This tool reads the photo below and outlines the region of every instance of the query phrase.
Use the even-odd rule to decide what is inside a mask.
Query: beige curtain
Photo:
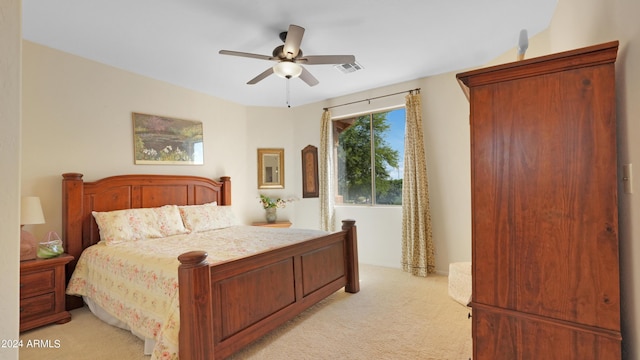
[[[321,212],[321,229],[327,231],[334,231],[335,227],[334,223],[334,198],[335,196],[332,185],[333,169],[332,155],[333,149],[331,112],[326,108],[322,114],[321,125],[321,134],[319,170],[319,192]]]
[[[427,274],[435,272],[435,262],[429,201],[426,160],[423,139],[421,98],[419,91],[412,92],[406,98],[406,122],[404,168],[403,189],[402,242],[402,262],[403,270],[417,276],[427,276]]]

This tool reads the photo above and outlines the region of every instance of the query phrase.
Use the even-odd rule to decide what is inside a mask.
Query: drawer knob
[[[22,308],[21,306],[19,309],[20,312],[23,312],[24,310],[23,306]]]
[[[20,288],[23,288],[24,286],[23,282],[22,284],[21,282],[19,285]]]

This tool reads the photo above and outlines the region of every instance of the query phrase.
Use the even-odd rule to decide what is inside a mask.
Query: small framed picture
[[[318,163],[318,152],[316,147],[308,144],[302,151],[302,168],[303,190],[303,198],[310,198],[319,197]]]
[[[284,189],[284,149],[258,149],[258,189]]]

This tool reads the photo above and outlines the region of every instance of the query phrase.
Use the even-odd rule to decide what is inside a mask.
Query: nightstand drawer
[[[20,318],[21,320],[34,317],[52,314],[56,313],[55,312],[55,293],[51,292],[43,295],[36,296],[22,300],[20,304]]]
[[[20,277],[20,297],[21,299],[35,295],[54,291],[55,287],[55,268],[46,269],[31,273],[22,274]]]

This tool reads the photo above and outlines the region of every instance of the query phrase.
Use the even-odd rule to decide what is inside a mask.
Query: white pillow
[[[237,225],[238,222],[230,206],[217,206],[214,204],[206,204],[202,205],[179,206],[179,210],[185,226],[189,231],[198,232],[212,230]]]
[[[162,207],[150,208],[126,209],[107,212],[92,212],[100,231],[100,238],[109,245],[127,241],[133,241],[152,238],[164,237],[173,235],[189,233],[189,230],[184,227],[178,206],[174,205],[167,205]]]

